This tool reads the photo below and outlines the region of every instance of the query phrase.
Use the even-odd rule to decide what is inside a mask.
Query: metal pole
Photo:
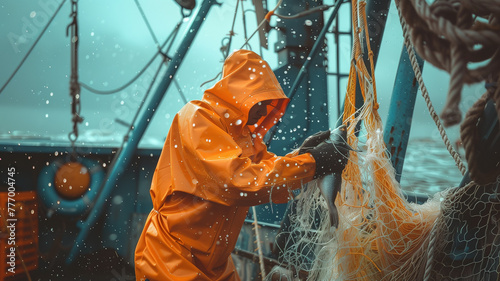
[[[191,17],[190,25],[183,36],[183,40],[180,45],[169,64],[163,79],[141,114],[129,135],[128,140],[118,154],[115,163],[109,172],[106,179],[103,184],[102,189],[94,205],[86,219],[79,221],[77,225],[81,230],[67,258],[66,263],[69,264],[75,259],[78,254],[79,247],[83,245],[83,243],[87,236],[90,229],[99,218],[106,202],[116,184],[118,179],[130,161],[136,149],[138,144],[163,97],[167,91],[177,71],[183,60],[212,5],[217,2],[214,0],[204,0],[201,4],[196,14]]]
[[[299,85],[304,77],[307,73],[313,57],[315,57],[319,49],[324,43],[324,39],[327,32],[333,21],[336,17],[341,4],[342,4],[343,0],[337,0],[333,11],[329,18],[327,23],[321,31],[308,56],[308,58],[302,66],[289,92],[288,96],[291,100],[295,94],[297,90]]]
[[[325,37],[328,31],[328,29],[332,24],[338,13],[339,9],[344,0],[338,0],[335,4],[334,9],[327,22],[323,27],[316,39],[309,52],[306,60],[300,69],[293,83],[288,92],[288,98],[292,101],[297,91],[297,90],[301,84],[301,82],[304,78],[308,72],[312,62],[318,53],[321,47],[323,46]],[[273,149],[280,148],[284,147],[283,143],[276,145],[276,142],[273,141],[273,138],[280,127],[282,118],[276,125],[272,128],[266,136],[266,144],[269,148],[272,142],[273,142]],[[310,111],[311,109],[308,105],[306,110]],[[306,116],[310,117],[308,112]],[[308,123],[312,121],[307,120]]]
[[[409,138],[416,97],[419,86],[415,79],[414,72],[405,46],[403,46],[398,67],[392,94],[388,116],[384,131],[384,141],[391,156],[391,160],[396,172],[395,179],[399,182],[401,178],[405,155]],[[424,61],[417,55],[417,60],[421,71],[423,69]]]

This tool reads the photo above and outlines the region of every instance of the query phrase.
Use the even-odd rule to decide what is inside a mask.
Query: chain
[[[72,119],[71,120],[73,123],[73,130],[67,135],[71,143],[72,151],[71,157],[76,158],[76,150],[75,143],[78,138],[78,123],[82,123],[83,119],[80,115],[81,108],[80,101],[80,85],[78,81],[78,45],[79,41],[78,34],[78,21],[77,23],[78,11],[77,0],[71,0],[71,12],[70,17],[72,18],[72,22],[67,26],[66,33],[67,37],[70,33],[71,49],[71,64],[70,89],[70,95],[72,99],[71,106]]]

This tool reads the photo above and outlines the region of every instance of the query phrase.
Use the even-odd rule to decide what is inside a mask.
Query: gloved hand
[[[315,173],[314,178],[318,178],[327,174],[336,173],[341,173],[347,163],[349,156],[350,150],[348,146],[340,144],[336,145],[329,142],[324,142],[314,147],[309,147],[304,149],[303,153],[311,153],[316,163],[316,169]]]
[[[299,154],[302,154],[305,149],[307,149],[315,147],[321,143],[322,142],[326,140],[330,137],[331,132],[332,131],[329,130],[325,131],[321,131],[314,134],[306,138],[302,144],[299,149]]]

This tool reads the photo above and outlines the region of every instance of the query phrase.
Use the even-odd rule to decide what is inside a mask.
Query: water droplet
[[[240,125],[242,122],[242,120],[238,119],[235,123],[236,125]]]
[[[229,116],[229,113],[225,113],[224,116],[225,118],[229,118],[230,114]]]
[[[118,195],[114,197],[113,198],[112,200],[113,204],[118,205],[122,203],[124,202],[122,201],[124,201],[122,196]]]

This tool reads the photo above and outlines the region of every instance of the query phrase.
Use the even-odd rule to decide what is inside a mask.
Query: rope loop
[[[275,12],[276,11],[272,10],[270,11],[266,14],[265,19],[267,22],[270,22],[271,16],[275,14]]]

